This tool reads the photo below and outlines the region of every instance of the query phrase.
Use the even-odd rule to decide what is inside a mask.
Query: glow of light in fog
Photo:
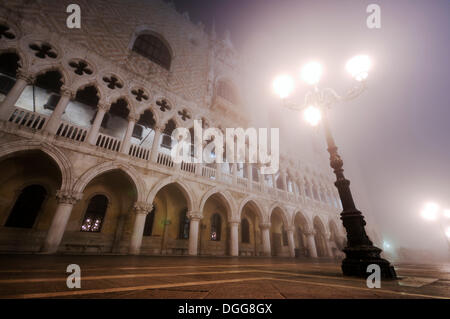
[[[384,241],[383,244],[383,248],[384,250],[388,250],[392,247],[391,246],[388,242]]]
[[[422,211],[422,213],[421,214],[424,219],[431,221],[437,220],[439,207],[436,203],[427,203]]]
[[[450,227],[447,227],[446,231],[445,232],[446,237],[450,239]]]
[[[281,75],[277,76],[273,82],[273,88],[276,93],[277,94],[283,99],[288,97],[292,92],[294,88],[294,82],[292,77],[288,75],[284,74],[285,75]]]
[[[346,65],[346,69],[354,79],[358,81],[362,81],[366,79],[368,77],[368,73],[371,67],[371,63],[370,58],[366,55],[359,55],[352,58],[348,61]]]
[[[444,217],[448,218],[449,220],[450,218],[450,209],[445,209],[443,213]]]
[[[320,110],[316,107],[312,106],[310,106],[306,108],[304,112],[304,117],[305,119],[310,125],[315,126],[319,123],[322,117]]]
[[[301,71],[301,78],[307,83],[311,85],[314,85],[318,83],[322,75],[323,70],[321,64],[317,62],[310,62],[303,67]]]

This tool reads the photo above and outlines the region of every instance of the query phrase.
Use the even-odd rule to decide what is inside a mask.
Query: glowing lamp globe
[[[352,58],[348,61],[346,65],[346,69],[354,79],[358,81],[362,81],[366,79],[368,77],[368,73],[371,67],[371,62],[369,57],[365,55],[359,55]]]
[[[311,85],[315,85],[319,82],[322,75],[323,71],[321,64],[317,62],[310,62],[303,67],[301,71],[301,78],[307,83]]]
[[[294,88],[294,82],[291,76],[287,75],[281,75],[277,77],[276,77],[274,81],[273,82],[273,88],[276,94],[277,94],[283,99],[288,97],[292,92]]]

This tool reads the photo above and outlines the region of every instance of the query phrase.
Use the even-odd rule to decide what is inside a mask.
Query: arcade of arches
[[[330,220],[329,232],[317,215],[311,223],[298,211],[290,224],[283,208],[277,206],[270,213],[269,219],[260,207],[254,200],[248,200],[237,215],[230,197],[220,192],[204,195],[203,205],[196,206],[191,191],[176,181],[168,183],[157,189],[150,203],[143,203],[135,176],[119,166],[113,166],[109,169],[100,169],[94,174],[83,173],[74,184],[73,191],[63,190],[67,172],[46,151],[36,147],[35,149],[14,151],[0,157],[0,251],[98,253],[125,253],[161,255],[266,256],[328,257],[337,255],[343,244],[335,222]]]

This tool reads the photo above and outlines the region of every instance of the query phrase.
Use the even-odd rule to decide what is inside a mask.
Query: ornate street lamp
[[[396,278],[396,273],[393,266],[386,260],[380,257],[381,249],[375,247],[367,235],[365,229],[366,223],[362,214],[356,207],[349,186],[351,182],[344,177],[343,162],[337,151],[336,145],[330,129],[327,112],[334,104],[351,100],[359,96],[366,88],[365,82],[371,65],[370,60],[367,56],[361,55],[353,58],[346,65],[347,70],[356,81],[354,87],[343,96],[339,95],[331,88],[319,89],[317,85],[322,74],[322,66],[316,62],[308,63],[301,71],[301,76],[304,81],[311,85],[313,89],[306,94],[304,104],[296,105],[289,102],[287,98],[294,88],[294,81],[287,74],[276,78],[273,84],[275,90],[283,100],[284,106],[297,111],[304,110],[305,119],[314,126],[322,122],[330,157],[330,164],[337,178],[335,185],[338,190],[343,209],[340,216],[347,233],[347,245],[343,250],[346,255],[341,267],[344,275],[350,276],[367,277],[367,265],[376,264],[380,266],[382,278]]]

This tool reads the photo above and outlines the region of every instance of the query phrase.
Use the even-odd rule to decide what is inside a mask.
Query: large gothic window
[[[37,216],[40,210],[47,193],[44,187],[40,185],[31,185],[24,188],[17,199],[5,226],[9,227],[32,228],[35,222]]]
[[[90,199],[81,228],[81,231],[86,232],[100,232],[103,224],[108,204],[108,200],[106,196],[102,195],[96,195]]]
[[[211,218],[211,225],[210,240],[215,241],[220,241],[221,239],[221,218],[219,214],[217,213],[215,213]]]
[[[250,243],[250,238],[249,223],[247,219],[245,218],[243,218],[241,222],[241,237],[242,243]]]
[[[153,209],[151,211],[146,217],[144,228],[143,236],[152,236],[153,225],[154,221],[156,205],[153,205]]]
[[[169,48],[164,44],[162,40],[155,36],[150,34],[140,34],[136,39],[133,46],[132,50],[154,62],[168,70],[170,69],[171,61],[172,58],[170,52]]]

